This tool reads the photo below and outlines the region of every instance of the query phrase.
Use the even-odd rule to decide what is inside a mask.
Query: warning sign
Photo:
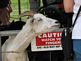
[[[32,41],[31,45],[32,51],[43,51],[56,50],[62,50],[61,43],[61,38],[62,32],[46,32],[48,33],[43,33],[37,36],[36,37],[34,40],[35,41]]]

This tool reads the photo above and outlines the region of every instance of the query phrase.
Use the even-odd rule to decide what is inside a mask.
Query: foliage
[[[9,19],[14,20],[16,21],[20,19],[18,19],[19,11],[18,4],[18,0],[11,0],[11,6],[13,10],[13,12],[11,14],[11,18]],[[21,6],[21,12],[23,12],[29,10],[29,0],[20,0]],[[27,20],[26,19],[26,17],[23,19],[22,17],[22,20]]]

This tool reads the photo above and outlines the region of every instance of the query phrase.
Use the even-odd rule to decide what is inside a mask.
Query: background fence
[[[13,11],[11,14],[11,22],[13,20],[17,21],[19,19],[17,19],[19,14],[22,12],[29,10],[29,6],[30,8],[29,4],[29,0],[11,0],[12,4],[11,2],[11,6]],[[26,18],[22,18],[22,20],[26,20]]]
[[[13,10],[13,12],[11,14],[11,20],[13,20],[17,21],[19,19],[17,19],[19,14],[25,11],[30,10],[30,5],[29,1],[31,0],[11,0],[12,3],[11,6]],[[61,0],[47,0],[47,3],[49,1],[50,4],[51,1],[54,2],[59,2],[63,0]],[[26,21],[26,17],[23,17],[22,20],[25,21]],[[40,0],[41,2],[40,2],[41,4],[42,5],[41,1],[42,2],[44,0]],[[32,3],[32,5],[36,6],[34,4],[36,3]],[[32,0],[32,1],[33,1],[34,0]],[[21,19],[20,18],[20,20],[21,20]]]

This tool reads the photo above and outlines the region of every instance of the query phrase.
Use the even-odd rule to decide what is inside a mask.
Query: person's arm
[[[64,5],[64,9],[66,13],[73,12],[74,0],[63,0]]]
[[[64,8],[65,13],[63,17],[64,23],[65,23],[65,27],[71,27],[72,26],[72,22],[73,12],[74,0],[63,0]],[[65,20],[66,20],[66,21],[65,22]]]

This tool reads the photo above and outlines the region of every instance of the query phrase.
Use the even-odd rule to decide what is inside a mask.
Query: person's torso
[[[77,18],[76,23],[73,29],[72,38],[75,39],[81,39],[81,15],[79,15],[78,20]],[[73,17],[73,23],[76,17],[76,15],[78,11],[81,4],[81,0],[74,0],[74,4],[75,2],[73,9],[74,14]],[[80,12],[80,14],[81,14],[81,13]]]
[[[73,11],[75,13],[77,13],[79,8],[81,4],[81,0],[74,0],[74,4]]]

